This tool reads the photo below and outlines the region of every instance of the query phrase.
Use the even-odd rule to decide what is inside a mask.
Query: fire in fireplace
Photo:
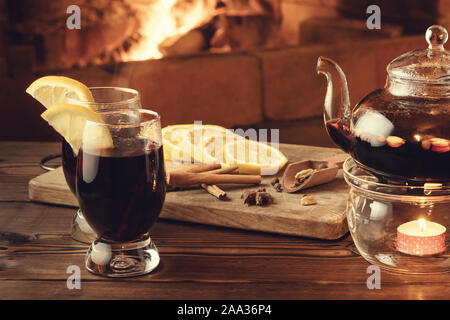
[[[85,66],[89,64],[101,64],[152,59],[170,56],[192,54],[203,51],[226,52],[236,49],[246,49],[266,46],[279,25],[281,17],[279,10],[279,0],[95,0],[65,0],[61,1],[33,0],[11,1],[7,0],[7,8],[11,37],[16,44],[28,46],[30,55],[34,55],[37,63],[35,67],[39,70],[67,69],[76,66]],[[75,4],[80,8],[81,18],[81,30],[68,30],[66,23],[68,16],[66,12],[67,7]]]

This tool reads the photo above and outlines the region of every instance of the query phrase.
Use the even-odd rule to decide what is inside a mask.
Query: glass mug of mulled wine
[[[94,101],[83,101],[69,95],[65,97],[68,104],[81,105],[97,111],[112,109],[123,109],[132,108],[136,109],[141,107],[140,98],[138,91],[129,88],[111,87],[90,87],[89,89],[93,97]],[[63,138],[62,147],[62,165],[65,178],[68,185],[72,193],[76,196],[75,183],[77,156],[73,151],[69,143]],[[95,233],[86,221],[81,210],[79,208],[73,219],[71,230],[72,238],[83,243],[91,243],[96,237]]]
[[[76,189],[80,208],[86,220],[97,235],[97,239],[92,242],[86,257],[86,267],[91,273],[111,277],[123,277],[147,274],[157,267],[160,260],[158,251],[149,234],[149,230],[156,221],[162,209],[166,192],[166,184],[162,142],[160,116],[151,110],[126,108],[128,109],[112,109],[96,111],[103,118],[102,122],[87,121],[84,130],[80,149],[77,157],[76,176]]]

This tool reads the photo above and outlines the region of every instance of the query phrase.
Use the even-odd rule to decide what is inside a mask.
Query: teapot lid
[[[448,32],[444,27],[437,25],[433,25],[428,28],[425,35],[426,40],[428,43],[428,48],[411,51],[404,54],[396,58],[388,65],[387,70],[391,82],[397,82],[397,85],[391,86],[390,90],[396,95],[412,94],[417,93],[418,95],[427,95],[434,93],[448,95],[448,88],[446,88],[447,94],[443,91],[442,86],[450,86],[450,56],[449,52],[445,50],[444,45],[448,39]],[[413,90],[416,85],[421,86],[432,86],[437,85],[441,88],[440,93],[435,90],[423,92],[420,94],[421,90]]]

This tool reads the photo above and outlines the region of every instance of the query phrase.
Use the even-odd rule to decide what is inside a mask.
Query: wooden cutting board
[[[255,189],[255,186],[224,185],[220,187],[226,192],[230,200],[226,201],[220,201],[201,188],[181,191],[168,192],[160,217],[169,219],[236,228],[332,240],[340,238],[348,231],[345,213],[348,189],[340,171],[337,178],[329,183],[292,194],[284,192],[277,193],[269,183],[274,177],[264,177],[262,183],[275,199],[274,203],[265,207],[253,206],[247,206],[240,197],[244,189]],[[77,200],[70,191],[65,181],[61,167],[55,170],[47,172],[29,181],[29,198],[33,201],[78,207]],[[308,159],[325,159],[342,153],[339,149],[294,145],[280,144],[280,150],[286,155],[290,162]],[[314,196],[319,204],[311,206],[302,206],[300,202],[301,196],[307,193]]]

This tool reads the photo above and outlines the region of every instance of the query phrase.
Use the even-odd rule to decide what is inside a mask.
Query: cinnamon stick
[[[186,169],[176,170],[178,173],[178,171],[182,172],[181,171],[193,173],[198,173],[213,170],[222,168],[221,167],[221,165],[217,163],[212,163],[214,164],[200,164]]]
[[[237,173],[238,169],[238,167],[236,164],[235,166],[225,167],[218,169],[210,171],[207,173],[214,174],[218,174]]]
[[[226,192],[221,189],[216,185],[213,185],[201,184],[202,188],[206,190],[206,191],[220,200],[224,201],[225,199],[226,201],[227,196]]]
[[[200,173],[208,171],[209,173],[214,174],[236,173],[238,172],[238,166],[236,165],[228,167],[223,167],[219,164],[201,164],[186,169],[176,170],[176,172],[177,172]]]
[[[167,181],[169,185],[174,186],[186,186],[194,184],[257,184],[261,184],[261,176],[257,175],[247,175],[225,174],[212,174],[208,172],[200,173],[178,172],[174,171],[169,173]]]

